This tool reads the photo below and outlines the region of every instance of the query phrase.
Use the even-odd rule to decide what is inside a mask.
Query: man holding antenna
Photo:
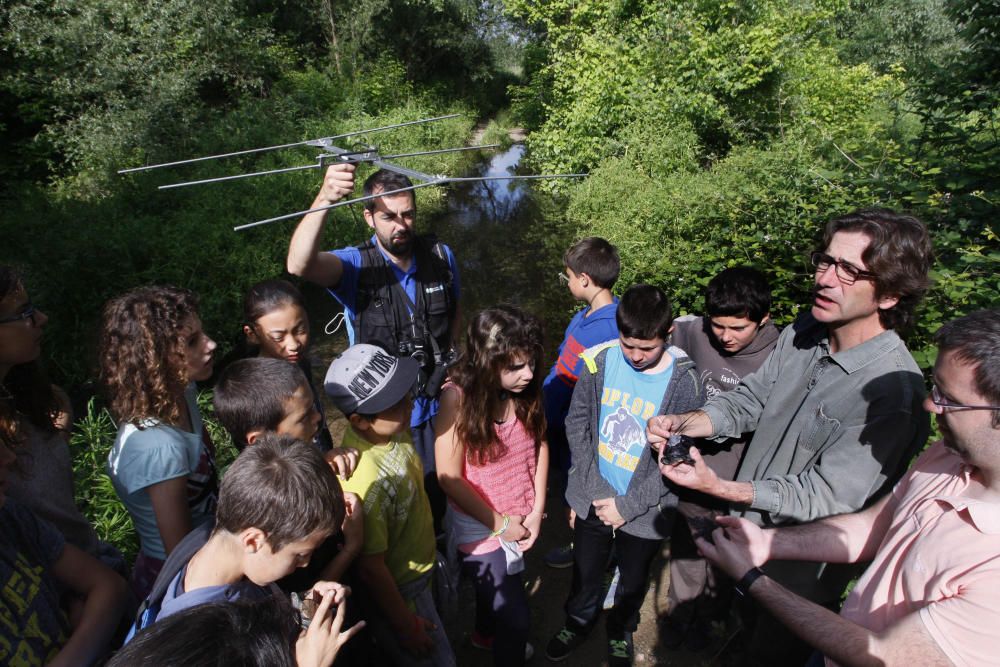
[[[424,465],[425,481],[439,533],[445,498],[437,485],[432,420],[438,409],[437,397],[447,368],[454,359],[454,337],[457,329],[460,286],[456,261],[450,248],[431,235],[415,234],[416,202],[409,177],[381,168],[365,181],[362,192],[367,196],[390,193],[364,202],[364,219],[374,233],[365,243],[331,251],[319,249],[327,209],[306,214],[297,226],[290,243],[287,260],[287,271],[326,288],[343,305],[348,327],[349,344],[366,343],[378,345],[394,356],[415,358],[421,365],[421,372],[413,389],[414,405],[411,421],[414,445]],[[310,209],[328,206],[349,195],[355,187],[354,164],[339,163],[328,167],[320,190]]]
[[[883,209],[867,209],[833,219],[827,224],[822,246],[810,256],[815,272],[812,309],[783,331],[773,352],[758,371],[744,377],[736,388],[712,397],[699,412],[650,418],[646,430],[651,445],[660,450],[671,435],[721,439],[755,432],[732,481],[720,478],[706,464],[695,446],[690,448],[689,459],[660,467],[671,482],[728,501],[734,513],[760,526],[796,524],[862,509],[889,490],[927,438],[930,420],[920,407],[924,397],[923,376],[896,331],[913,323],[913,310],[927,288],[932,251],[926,228],[918,219]],[[815,562],[771,561],[764,570],[773,579],[806,599],[834,607],[853,572]],[[810,650],[767,614],[757,611],[748,649],[752,664],[803,664]]]

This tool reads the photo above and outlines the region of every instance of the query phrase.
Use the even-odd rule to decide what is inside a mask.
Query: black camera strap
[[[394,280],[390,287],[390,291],[402,299],[401,303],[408,305],[409,316],[410,338],[417,343],[424,343],[429,337],[433,346],[437,347],[436,342],[430,334],[429,329],[429,325],[423,312],[418,304],[423,302],[420,293],[421,285],[417,282],[416,289],[418,294],[416,302],[411,298],[398,280]],[[418,323],[421,329],[418,336],[417,325]],[[401,341],[405,336],[396,335]]]

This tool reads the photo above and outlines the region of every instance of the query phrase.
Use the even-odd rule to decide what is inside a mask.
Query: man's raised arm
[[[343,272],[343,266],[339,258],[318,248],[327,211],[323,210],[305,215],[298,225],[291,239],[286,263],[288,272],[325,287],[332,287],[338,284]],[[354,191],[354,164],[335,164],[328,167],[324,177],[323,184],[310,209],[334,203]]]

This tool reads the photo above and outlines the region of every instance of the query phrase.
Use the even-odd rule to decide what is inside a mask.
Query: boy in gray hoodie
[[[591,630],[601,610],[603,579],[610,550],[614,545],[620,572],[619,590],[607,618],[609,666],[631,665],[633,655],[632,634],[638,625],[640,608],[646,592],[650,566],[663,538],[670,535],[678,496],[659,474],[655,455],[646,444],[644,425],[652,415],[670,413],[679,405],[695,409],[703,404],[704,396],[696,367],[682,350],[665,344],[673,320],[669,300],[662,290],[650,285],[635,285],[622,295],[616,317],[620,338],[583,353],[586,365],[575,388],[565,424],[572,457],[566,499],[574,513],[574,559],[571,591],[565,607],[567,616],[565,625],[547,645],[546,654],[551,661],[565,660]]]
[[[757,370],[775,347],[779,332],[770,319],[771,289],[766,277],[753,267],[741,266],[723,270],[709,281],[705,291],[705,316],[682,316],[675,320],[670,340],[672,344],[686,351],[696,364],[708,398],[735,388],[743,377]],[[728,504],[711,496],[681,489],[678,509],[679,517],[671,537],[670,571],[667,614],[660,622],[660,641],[666,648],[678,648],[682,643],[690,650],[700,650],[708,645],[711,620],[722,620],[728,611],[731,587],[719,583],[716,573],[697,552],[688,524],[688,517],[711,516],[728,511]],[[720,442],[699,441],[699,448],[706,462],[722,478],[733,479],[750,434]]]

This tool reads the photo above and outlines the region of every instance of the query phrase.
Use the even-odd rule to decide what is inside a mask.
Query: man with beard
[[[884,209],[868,209],[831,220],[826,226],[823,243],[810,257],[815,270],[813,307],[783,331],[773,352],[758,371],[744,377],[736,388],[712,398],[700,411],[651,419],[646,430],[651,444],[658,448],[673,434],[720,439],[755,432],[732,481],[719,477],[705,462],[696,448],[691,449],[692,464],[682,462],[660,468],[673,483],[728,501],[734,512],[761,526],[802,523],[863,508],[889,489],[927,438],[929,420],[920,407],[924,394],[921,372],[895,330],[906,328],[913,320],[913,310],[927,288],[932,252],[927,230],[919,220]],[[834,609],[853,569],[779,560],[768,563],[768,575],[800,595]],[[768,613],[749,613],[749,664],[800,664],[810,651]]]
[[[798,526],[764,530],[744,519],[722,517],[711,541],[699,540],[697,545],[708,558],[742,582],[745,591],[828,659],[843,665],[999,665],[995,633],[1000,624],[1000,569],[997,544],[1000,533],[1000,309],[978,311],[944,325],[935,336],[940,350],[934,369],[932,393],[923,406],[935,416],[943,440],[931,445],[890,493],[866,510]],[[851,562],[873,561],[845,601],[839,616],[792,593],[756,568],[775,558]]]
[[[446,367],[454,359],[453,338],[457,326],[459,290],[457,264],[450,248],[429,235],[415,235],[416,202],[412,189],[364,201],[364,219],[374,232],[369,240],[358,246],[323,252],[319,247],[326,210],[305,215],[292,236],[287,259],[287,271],[324,287],[344,306],[350,344],[365,343],[378,345],[394,356],[415,358],[421,364],[421,372],[413,391],[414,403],[411,420],[414,445],[423,463],[426,485],[438,529],[444,510],[444,498],[436,482],[432,420],[438,409],[437,397]],[[327,169],[322,187],[311,208],[329,205],[350,194],[354,188],[354,165],[336,164]],[[367,196],[413,187],[409,178],[388,170],[378,170],[365,181],[362,192]]]

